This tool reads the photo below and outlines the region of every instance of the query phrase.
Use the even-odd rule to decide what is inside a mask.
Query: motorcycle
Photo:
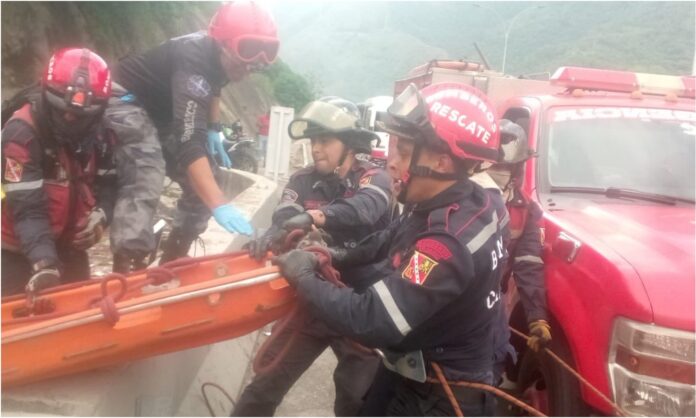
[[[223,145],[232,163],[233,168],[254,173],[258,171],[258,162],[256,156],[256,150],[257,148],[256,139],[246,136],[239,119],[230,125],[222,124],[223,141]]]

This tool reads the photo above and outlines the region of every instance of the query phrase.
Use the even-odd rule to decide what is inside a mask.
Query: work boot
[[[173,228],[163,246],[163,252],[160,261],[160,265],[165,263],[188,255],[188,252],[192,244],[197,237],[195,236],[191,237],[190,234],[186,234],[181,229]]]
[[[122,252],[113,255],[113,261],[112,272],[127,275],[134,271],[145,269],[147,267],[147,263],[145,262],[144,257],[134,257],[128,254]]]

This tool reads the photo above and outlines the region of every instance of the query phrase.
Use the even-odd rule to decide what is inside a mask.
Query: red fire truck
[[[412,70],[405,79],[396,82],[396,95],[411,82],[420,87],[443,81],[458,81],[473,85],[487,93],[496,105],[501,116],[522,125],[537,156],[527,163],[523,188],[544,210],[546,287],[553,332],[552,350],[568,361],[584,377],[630,415],[695,416],[695,212],[694,208],[696,123],[694,78],[562,66],[547,80],[517,78],[484,69],[480,64],[455,61],[434,61]],[[614,409],[546,355],[536,356],[519,340],[513,341],[520,354],[516,369],[510,375],[525,398],[551,415],[612,414]],[[525,319],[514,288],[506,296],[511,326],[526,331]]]

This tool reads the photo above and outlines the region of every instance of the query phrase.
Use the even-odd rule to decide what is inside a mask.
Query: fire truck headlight
[[[696,335],[692,332],[678,330],[632,321],[624,318],[620,318],[615,321],[609,357],[609,370],[615,402],[631,415],[646,416],[692,416],[696,413],[695,404],[696,387],[695,362]]]

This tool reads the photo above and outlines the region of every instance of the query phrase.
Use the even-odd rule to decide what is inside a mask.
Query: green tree
[[[291,107],[298,111],[317,96],[316,88],[311,84],[302,76],[294,72],[283,62],[279,60],[271,66],[265,73],[269,80],[273,95],[281,106]]]

